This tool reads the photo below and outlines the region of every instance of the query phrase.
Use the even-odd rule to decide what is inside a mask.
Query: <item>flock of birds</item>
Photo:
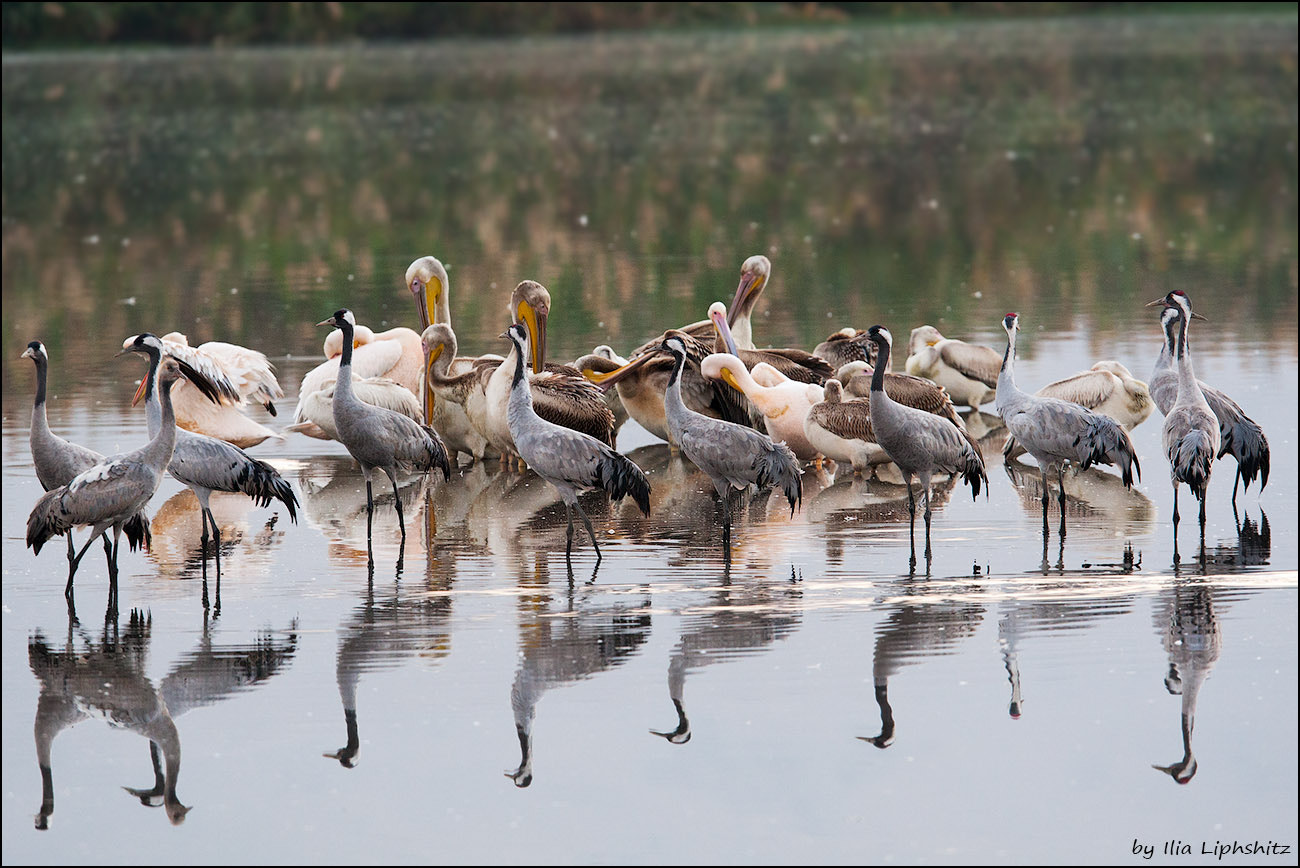
[[[1028,394],[1017,387],[1014,376],[1019,315],[1011,312],[1002,320],[1008,339],[1005,352],[946,338],[928,324],[911,331],[904,375],[889,371],[894,338],[886,328],[841,329],[812,351],[755,347],[752,314],[771,275],[771,262],[761,254],[745,260],[731,307],[715,301],[704,320],[664,332],[623,358],[606,345],[566,366],[546,361],[546,328],[552,300],[542,284],[525,279],[510,298],[509,355],[461,356],[452,324],[449,277],[440,260],[426,255],[410,264],[405,281],[417,304],[423,332],[400,327],[376,334],[343,308],[317,325],[334,328],[325,342],[326,361],[303,377],[290,432],[341,442],[361,467],[366,483],[368,533],[373,524],[373,474],[381,470],[393,487],[404,551],[406,530],[396,473],[441,470],[447,480],[459,456],[521,462],[555,487],[565,506],[571,555],[576,509],[600,561],[601,554],[593,527],[576,495],[599,488],[615,500],[628,496],[648,516],[650,484],[640,467],[614,449],[617,428],[630,417],[708,474],[720,499],[724,551],[730,553],[732,491],[776,486],[794,511],[800,506],[802,464],[829,459],[862,475],[887,462],[896,464],[908,487],[913,569],[916,565],[914,476],[919,479],[924,509],[926,562],[931,561],[931,480],[936,474],[960,477],[976,495],[988,482],[981,449],[955,408],[994,402],[1010,434],[1003,452],[1009,459],[1028,451],[1040,468],[1045,536],[1051,475],[1057,478],[1065,536],[1065,466],[1118,465],[1126,488],[1141,471],[1129,431],[1158,407],[1165,416],[1163,443],[1173,482],[1175,553],[1177,559],[1178,491],[1185,482],[1200,503],[1201,541],[1204,546],[1205,499],[1214,460],[1230,453],[1237,459],[1237,483],[1268,482],[1269,448],[1262,430],[1230,397],[1196,380],[1187,335],[1194,314],[1187,294],[1174,290],[1158,301],[1165,341],[1149,385],[1112,360]],[[239,411],[250,401],[272,412],[283,393],[264,354],[217,341],[191,348],[182,334],[126,338],[122,352],[144,355],[150,364],[134,400],[145,399],[151,440],[141,448],[110,459],[54,435],[46,420],[47,349],[34,340],[23,355],[35,361],[37,384],[30,439],[35,472],[45,491],[28,517],[27,544],[37,553],[55,535],[68,535],[68,602],[78,564],[96,537],[103,537],[110,575],[110,608],[116,596],[117,548],[123,530],[132,548],[150,543],[149,519],[143,511],[167,471],[196,492],[203,514],[204,607],[209,524],[219,590],[219,531],[207,503],[212,491],[242,492],[264,506],[279,500],[296,521],[297,496],[276,470],[243,450],[278,434]],[[76,552],[70,531],[89,526],[91,538]]]

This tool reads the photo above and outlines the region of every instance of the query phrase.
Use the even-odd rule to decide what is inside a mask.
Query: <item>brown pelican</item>
[[[566,366],[544,366],[546,326],[550,305],[549,292],[539,283],[526,279],[513,290],[510,308],[516,322],[523,324],[528,334],[533,372],[528,376],[536,412],[542,417],[558,425],[587,434],[612,447],[613,443],[613,415],[605,405],[599,390],[575,370]],[[491,445],[505,455],[518,455],[507,419],[513,375],[509,365],[502,364],[489,376],[486,386],[487,428],[483,432]]]
[[[104,455],[56,436],[48,426],[46,404],[48,354],[42,342],[31,341],[20,358],[31,358],[35,364],[37,381],[29,440],[35,472],[44,490],[48,491],[67,484],[79,474],[105,461]],[[131,551],[150,544],[150,521],[142,510],[127,521],[124,527]],[[67,556],[69,567],[69,578],[64,594],[70,598],[76,561],[72,533],[67,533]],[[112,565],[112,546],[106,534],[101,534],[110,569]]]
[[[599,373],[608,373],[626,364],[628,360],[620,356],[608,345],[599,345],[590,353],[584,355],[575,360],[572,367],[580,372],[590,369]],[[603,389],[603,399],[613,415],[615,436],[629,416],[623,404],[617,388]]]
[[[487,429],[486,384],[492,373],[505,359],[495,353],[474,358],[457,356],[457,338],[451,326],[444,322],[427,326],[421,336],[421,344],[426,360],[426,378],[432,394],[437,398],[436,412],[460,451],[466,451],[477,460],[494,451],[484,433]],[[449,410],[449,406],[459,407],[459,414]]]
[[[114,538],[109,566],[110,610],[115,612],[118,550],[123,527],[134,520],[155,493],[172,458],[176,439],[175,417],[170,398],[171,385],[188,375],[201,390],[215,399],[216,391],[204,377],[192,369],[185,373],[177,360],[169,358],[162,364],[158,385],[162,410],[161,426],[155,437],[146,445],[134,451],[113,457],[82,472],[65,485],[45,492],[28,517],[26,543],[37,553],[52,536],[61,535],[78,526],[92,526],[92,534],[72,563],[72,574],[95,538],[112,527]],[[72,577],[71,573],[65,594],[71,597]]]
[[[913,330],[910,337],[905,369],[910,374],[927,378],[946,388],[953,401],[978,410],[979,406],[995,399],[1001,361],[997,352],[990,347],[968,344],[962,341],[944,338],[933,326],[924,325]]]
[[[1147,384],[1133,377],[1128,369],[1117,361],[1106,360],[1097,363],[1087,370],[1049,384],[1037,391],[1036,396],[1056,398],[1078,404],[1115,420],[1128,430],[1133,429],[1150,415],[1154,406]],[[1009,436],[1003,448],[1004,459],[1012,459],[1026,451]]]
[[[724,522],[724,548],[730,554],[730,518],[729,497],[731,488],[744,489],[753,483],[761,488],[773,484],[779,486],[789,503],[792,516],[802,497],[799,463],[788,447],[774,443],[768,436],[741,425],[707,417],[688,408],[682,400],[682,376],[686,363],[688,337],[678,332],[669,332],[661,348],[673,356],[674,366],[664,400],[672,441],[678,444],[686,456],[710,477],[721,500]]]
[[[397,467],[410,468],[423,472],[441,468],[445,479],[450,479],[450,466],[445,448],[434,430],[397,413],[365,404],[358,399],[351,388],[355,318],[350,310],[339,308],[332,317],[316,325],[338,327],[343,338],[333,410],[335,425],[344,445],[361,466],[366,483],[368,540],[373,516],[372,476],[375,469],[383,470],[392,485],[402,538],[401,549],[404,553],[406,535],[402,508],[396,478]]]
[[[292,522],[296,523],[297,498],[288,482],[270,465],[251,457],[241,449],[222,440],[187,431],[178,431],[173,455],[168,466],[172,476],[189,487],[200,501],[202,526],[201,543],[206,578],[206,553],[209,523],[213,533],[213,551],[217,580],[216,607],[220,610],[220,530],[210,508],[210,496],[214,491],[237,492],[249,496],[260,506],[269,506],[273,499],[283,503]],[[155,336],[147,333],[125,339],[122,350],[142,354],[148,358],[150,365],[145,381],[148,432],[155,437],[163,424],[161,407],[156,394],[155,381],[166,345]],[[203,604],[207,607],[206,583]]]
[[[845,400],[839,379],[828,379],[824,388],[824,400],[810,408],[803,421],[805,437],[818,452],[840,464],[851,465],[855,474],[866,475],[874,465],[889,462],[889,456],[877,442],[871,424],[869,399],[860,398]]]
[[[832,334],[813,350],[813,355],[826,361],[832,369],[837,371],[846,364],[857,360],[871,365],[875,360],[875,345],[867,336],[867,331],[846,326]]]
[[[629,494],[645,516],[649,515],[649,483],[639,468],[607,443],[588,435],[544,420],[534,411],[532,392],[525,375],[525,359],[529,346],[528,328],[517,322],[502,335],[514,345],[513,367],[508,360],[501,368],[511,368],[508,418],[509,432],[518,454],[539,475],[557,489],[564,503],[568,520],[566,556],[570,555],[574,531],[572,510],[576,508],[589,534],[599,562],[602,556],[590,521],[577,499],[578,491],[596,488],[605,490],[615,502]]]
[[[918,475],[925,495],[926,557],[927,567],[931,559],[931,511],[930,501],[931,475],[935,471],[959,474],[972,489],[973,498],[978,495],[982,481],[987,491],[988,481],[980,451],[959,428],[948,420],[894,401],[884,390],[885,372],[889,366],[892,337],[886,328],[876,325],[867,330],[877,345],[877,363],[873,376],[869,401],[873,429],[877,440],[901,471],[908,490],[912,535],[911,566],[915,567],[914,525],[915,505],[911,484],[913,474]]]
[[[1205,398],[1196,380],[1188,342],[1188,322],[1187,309],[1175,303],[1162,312],[1162,323],[1167,341],[1174,344],[1173,358],[1177,368],[1177,399],[1166,416],[1162,432],[1162,445],[1170,464],[1174,498],[1173,517],[1175,540],[1175,556],[1177,560],[1178,490],[1180,482],[1187,484],[1200,502],[1199,519],[1203,548],[1206,517],[1206,498],[1213,462],[1220,452],[1221,434],[1218,420]]]
[[[1083,470],[1094,464],[1119,464],[1126,487],[1131,487],[1134,468],[1140,480],[1140,467],[1132,441],[1123,427],[1112,419],[1070,402],[1026,394],[1016,386],[1013,370],[1018,330],[1018,314],[1010,313],[1002,320],[1009,340],[997,386],[997,409],[1011,434],[1038,462],[1043,479],[1043,500],[1044,530],[1046,533],[1048,491],[1047,473],[1055,466],[1060,484],[1061,534],[1065,534],[1065,512],[1064,467],[1070,462]]]
[[[222,393],[222,401],[214,403],[183,381],[174,387],[173,402],[178,427],[227,441],[241,448],[250,448],[269,438],[284,439],[283,435],[268,428],[243,414],[238,408],[251,401],[262,406],[273,416],[277,415],[273,401],[285,396],[274,374],[274,369],[263,353],[230,343],[210,341],[191,348],[184,333],[172,332],[161,337],[165,353],[186,363],[206,376]]]
[[[1197,380],[1197,384],[1220,425],[1220,450],[1217,458],[1230,453],[1238,460],[1237,474],[1234,479],[1233,500],[1234,506],[1239,481],[1247,488],[1258,475],[1261,479],[1261,490],[1268,484],[1270,453],[1268,442],[1260,426],[1247,416],[1236,402],[1223,392]],[[1168,415],[1177,398],[1177,378],[1173,345],[1166,334],[1166,340],[1151,377],[1150,390],[1156,404],[1164,415]],[[1159,300],[1152,302],[1146,306],[1166,305],[1182,307],[1188,319],[1205,319],[1192,311],[1190,300],[1181,290],[1175,290]]]

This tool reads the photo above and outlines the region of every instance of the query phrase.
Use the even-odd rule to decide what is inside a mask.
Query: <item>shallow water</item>
[[[1198,376],[1229,391],[1265,429],[1273,449],[1270,485],[1231,500],[1232,460],[1215,466],[1202,561],[1194,519],[1182,523],[1177,567],[1158,414],[1133,431],[1144,478],[1128,492],[1109,471],[1067,479],[1067,537],[1053,502],[1045,539],[1034,470],[1003,468],[996,418],[982,417],[989,495],[939,487],[930,575],[909,575],[906,494],[900,485],[809,470],[797,514],[766,493],[747,498],[725,563],[708,479],[630,422],[618,441],[652,481],[652,516],[586,496],[605,556],[599,568],[585,538],[566,568],[564,508],[546,483],[493,465],[462,467],[450,483],[407,478],[401,492],[410,531],[401,566],[392,494],[379,485],[372,575],[367,571],[364,485],[342,446],[294,436],[252,450],[291,480],[303,503],[299,520],[230,495],[213,497],[224,540],[220,615],[204,615],[197,501],[171,478],[156,494],[152,551],[122,555],[120,616],[104,622],[105,562],[91,550],[77,577],[77,624],[63,605],[64,549],[24,550],[24,518],[40,492],[26,445],[33,377],[27,360],[3,365],[3,848],[5,861],[939,862],[1125,861],[1174,839],[1211,850],[1217,841],[1296,843],[1296,22],[1291,16],[1132,18],[297,50],[4,57],[4,329],[7,360],[37,336],[51,348],[51,425],[68,438],[109,454],[145,441],[143,413],[128,408],[140,360],[111,360],[124,337],[146,329],[242,343],[268,352],[286,390],[274,428],[291,418],[301,376],[320,361],[321,320],[342,304],[380,327],[417,322],[400,275],[415,256],[433,252],[450,265],[456,331],[468,351],[500,351],[509,288],[531,275],[553,292],[550,350],[565,359],[606,341],[622,351],[731,297],[740,261],[762,250],[775,265],[754,329],[759,344],[811,346],[842,325],[887,324],[899,338],[920,323],[1001,349],[1003,312],[1022,313],[1021,386],[1034,388],[1110,357],[1147,376],[1161,340],[1148,300],[1181,287],[1210,319],[1192,333]],[[177,733],[181,827],[120,789],[153,787],[142,719]],[[52,741],[53,814],[43,808],[32,723]]]

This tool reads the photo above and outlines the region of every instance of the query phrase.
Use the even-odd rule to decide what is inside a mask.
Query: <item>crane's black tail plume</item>
[[[250,462],[244,465],[237,483],[238,489],[253,499],[258,506],[264,507],[269,506],[272,500],[279,500],[284,504],[292,521],[296,523],[296,511],[299,504],[291,485],[275,469],[265,462],[250,458]]]
[[[648,517],[650,509],[649,499],[650,485],[644,474],[637,465],[625,456],[610,449],[600,460],[597,467],[597,481],[600,487],[607,491],[613,501],[617,501],[626,496],[630,496],[644,515]]]

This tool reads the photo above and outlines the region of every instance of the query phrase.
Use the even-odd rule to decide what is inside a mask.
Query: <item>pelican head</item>
[[[444,352],[453,357],[457,351],[457,340],[455,334],[450,325],[443,323],[435,323],[426,327],[421,335],[421,347],[426,360],[426,371]]]
[[[829,403],[840,403],[843,399],[842,387],[840,381],[834,378],[829,378],[824,385],[824,400]]]
[[[720,379],[737,391],[744,393],[741,382],[747,380],[752,381],[748,370],[740,359],[733,354],[714,353],[703,359],[700,366],[701,374],[708,379]]]
[[[417,259],[409,265],[405,276],[407,288],[415,298],[420,314],[422,328],[426,328],[433,323],[450,322],[449,298],[449,281],[445,267],[436,257],[429,255]]]
[[[544,286],[534,280],[523,280],[513,291],[510,303],[510,311],[513,322],[526,324],[531,342],[533,370],[538,373],[542,372],[545,359],[546,339],[546,325],[551,302],[550,294]]]
[[[30,358],[35,361],[42,360],[48,361],[48,354],[43,344],[39,341],[31,341],[19,358]]]
[[[732,304],[728,324],[734,326],[736,320],[743,311],[746,315],[753,309],[769,278],[771,270],[770,259],[760,254],[749,257],[742,265],[740,280]]]
[[[923,347],[933,346],[946,338],[935,327],[927,324],[913,329],[910,334],[908,350],[910,356],[916,353]]]
[[[708,319],[712,322],[716,335],[721,338],[729,353],[737,356],[737,347],[728,323],[728,311],[726,305],[721,302],[716,301],[708,308]]]

